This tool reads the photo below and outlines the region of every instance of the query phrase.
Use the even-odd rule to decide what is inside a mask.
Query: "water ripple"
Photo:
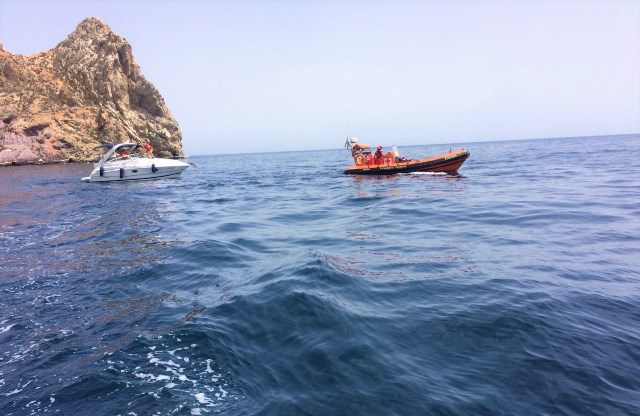
[[[640,415],[640,378],[635,370],[640,364],[640,274],[639,177],[638,136],[466,144],[473,153],[458,175],[401,175],[386,177],[354,177],[341,175],[348,156],[337,150],[246,155],[203,156],[178,179],[141,183],[89,184],[78,181],[90,170],[89,164],[0,168],[0,413],[8,415],[39,414],[154,414],[201,415],[215,413],[243,415],[581,414]],[[401,148],[408,157],[442,152],[439,145]]]

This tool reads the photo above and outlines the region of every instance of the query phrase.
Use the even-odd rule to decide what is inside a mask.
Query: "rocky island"
[[[139,66],[134,59],[131,46],[123,37],[113,32],[108,25],[99,19],[91,17],[82,21],[68,37],[52,49],[29,56],[10,54],[0,43],[0,164],[16,164],[78,162],[94,161],[98,155],[93,149],[96,145],[107,142],[140,142],[148,139],[159,157],[183,156],[180,129],[157,89],[142,74]]]

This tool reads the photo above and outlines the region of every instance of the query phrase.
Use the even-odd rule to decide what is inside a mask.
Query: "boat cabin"
[[[356,165],[359,166],[366,165],[395,164],[396,158],[394,152],[390,152],[384,153],[379,157],[372,154],[370,146],[363,144],[354,144],[351,148],[352,156]]]
[[[142,146],[136,143],[121,143],[117,144],[111,143],[107,143],[94,147],[94,150],[103,148],[108,149],[98,162],[95,163],[96,166],[101,165],[107,162],[115,162],[132,158],[143,157],[137,151]]]
[[[373,159],[370,146],[363,144],[356,143],[352,146],[351,151],[352,156],[356,165],[362,165],[371,163]]]
[[[356,166],[373,165],[394,165],[398,160],[397,150],[396,146],[392,146],[393,151],[382,153],[382,146],[378,145],[378,151],[373,155],[371,149],[370,145],[358,143],[358,139],[354,137],[346,139],[345,147],[350,150]]]

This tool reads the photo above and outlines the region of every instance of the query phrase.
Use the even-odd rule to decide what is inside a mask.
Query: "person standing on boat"
[[[147,157],[152,158],[153,156],[153,148],[149,142],[148,138],[146,141],[145,139],[142,145],[142,146],[144,153]]]
[[[377,149],[374,155],[374,163],[377,164],[381,164],[383,160],[382,146],[378,144]]]

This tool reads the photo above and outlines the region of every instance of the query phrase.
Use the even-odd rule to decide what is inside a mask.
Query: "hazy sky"
[[[339,148],[347,136],[356,136],[369,144],[402,145],[634,133],[640,133],[640,1],[569,1],[230,1],[161,0],[149,1],[64,1],[0,0],[0,41],[10,53],[28,55],[50,49],[66,38],[85,17],[96,16],[129,41],[144,75],[158,88],[183,131],[183,147],[188,155]]]

